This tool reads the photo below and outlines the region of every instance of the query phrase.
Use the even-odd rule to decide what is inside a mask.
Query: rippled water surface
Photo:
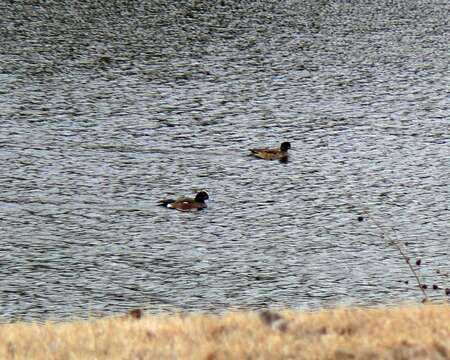
[[[224,309],[274,307],[314,308],[344,304],[368,305],[420,301],[421,297],[405,264],[371,221],[356,221],[365,208],[386,228],[387,234],[406,242],[409,256],[422,259],[421,274],[426,284],[450,285],[436,271],[447,271],[450,242],[450,142],[449,3],[445,1],[402,1],[399,6],[387,1],[281,1],[245,2],[226,0],[217,2],[187,1],[131,2],[3,2],[0,47],[0,234],[0,319],[58,319],[119,312],[138,307],[154,311],[179,309],[220,311]],[[160,198],[194,194],[202,188],[211,193],[207,211],[183,213],[155,206]],[[249,147],[276,146],[285,139],[293,143],[288,164],[254,159],[247,155]],[[442,300],[442,291],[428,293]]]

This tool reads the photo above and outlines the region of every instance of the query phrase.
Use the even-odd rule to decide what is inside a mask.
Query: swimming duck
[[[291,147],[291,146],[290,142],[282,142],[279,149],[260,148],[256,149],[250,149],[250,152],[255,156],[262,159],[269,160],[278,160],[282,162],[286,162],[288,159],[288,151]]]
[[[205,201],[209,199],[209,194],[205,191],[201,191],[196,194],[195,198],[182,197],[175,199],[167,199],[159,201],[159,205],[162,206],[182,211],[196,211],[201,210],[207,207]]]

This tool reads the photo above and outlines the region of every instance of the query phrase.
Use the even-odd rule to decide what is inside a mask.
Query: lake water
[[[421,259],[420,274],[427,285],[450,286],[447,278],[436,273],[449,271],[450,229],[450,74],[448,1],[280,1],[246,2],[227,0],[220,1],[96,2],[3,2],[0,47],[0,320],[62,319],[116,313],[139,307],[154,312],[170,310],[217,311],[234,308],[290,307],[307,310],[326,306],[395,304],[423,299],[404,261],[370,220],[356,221],[365,209],[386,228],[386,233],[408,243],[405,249],[412,260]],[[205,212],[183,213],[155,206],[160,198],[194,194],[204,188],[212,197]],[[287,165],[248,157],[248,147],[278,146],[283,140],[293,143]],[[441,290],[428,290],[429,297],[446,300]]]

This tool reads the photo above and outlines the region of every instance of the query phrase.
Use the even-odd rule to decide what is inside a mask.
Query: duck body
[[[206,191],[201,191],[193,198],[186,197],[182,197],[175,199],[165,199],[160,201],[158,205],[181,211],[195,211],[202,210],[207,208],[206,200],[210,197]]]
[[[277,148],[273,149],[269,148],[259,148],[249,149],[252,155],[259,158],[266,160],[278,160],[282,162],[286,162],[288,159],[288,151],[291,147],[291,144],[288,142],[283,142],[277,150]]]

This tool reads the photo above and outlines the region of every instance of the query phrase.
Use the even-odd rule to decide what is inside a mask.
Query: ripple
[[[0,128],[0,224],[4,234],[0,257],[1,319],[58,319],[108,314],[140,306],[154,312],[177,309],[219,311],[229,308],[257,309],[264,307],[316,308],[325,306],[391,304],[422,299],[404,263],[373,223],[355,221],[366,207],[389,233],[408,243],[410,256],[424,259],[420,274],[427,281],[441,281],[434,271],[445,268],[449,250],[449,151],[448,52],[444,3],[437,1],[427,7],[408,1],[393,7],[384,2],[368,5],[326,3],[233,2],[163,3],[138,8],[76,3],[68,8],[55,3],[37,6],[10,4],[5,9],[4,55],[1,55]],[[189,195],[206,188],[212,197],[205,212],[182,213],[155,206],[158,200],[167,196]],[[277,146],[288,139],[293,146],[288,164],[251,159],[246,149],[259,146]]]

